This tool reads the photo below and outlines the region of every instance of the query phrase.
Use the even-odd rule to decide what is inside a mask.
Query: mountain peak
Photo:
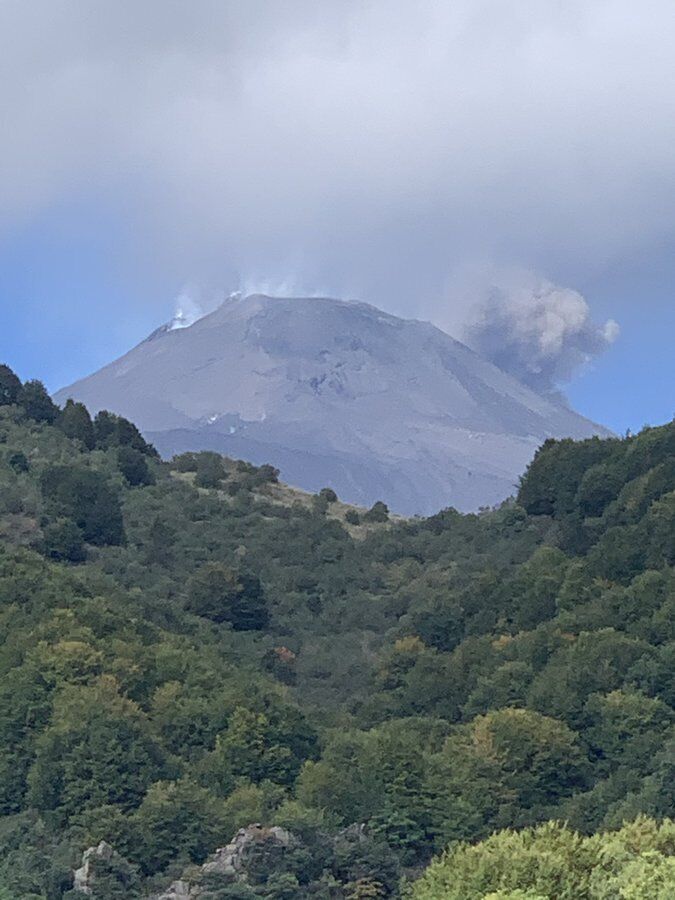
[[[217,309],[185,327],[164,326],[119,360],[57,394],[59,400],[73,395],[94,410],[106,408],[134,419],[165,455],[191,449],[216,449],[225,454],[278,465],[285,480],[313,490],[330,484],[347,501],[368,505],[381,497],[396,511],[427,513],[449,504],[465,510],[494,503],[509,496],[537,446],[548,437],[581,437],[605,432],[561,404],[532,391],[431,324],[399,318],[366,303],[322,297],[275,297],[259,293],[228,297]]]

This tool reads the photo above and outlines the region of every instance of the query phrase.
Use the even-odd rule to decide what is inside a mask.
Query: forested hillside
[[[411,889],[417,898],[666,898],[674,887],[672,826],[654,824],[675,811],[675,423],[622,439],[547,442],[537,454],[514,500],[475,516],[445,510],[430,518],[391,522],[383,503],[366,512],[344,507],[328,489],[312,498],[278,484],[275,470],[202,453],[162,462],[131,423],[105,412],[92,419],[80,403],[57,408],[38,382],[21,383],[6,366],[0,371],[0,898],[77,898],[72,877],[85,849],[105,839],[113,848],[89,886],[95,899],[150,896],[180,876],[203,898],[362,898],[399,896],[452,841],[452,849]],[[206,874],[203,860],[252,822],[263,826],[240,874]],[[595,853],[608,864],[605,883],[589,878]],[[568,882],[535,876],[542,857]],[[266,839],[271,825],[284,829],[284,841]]]

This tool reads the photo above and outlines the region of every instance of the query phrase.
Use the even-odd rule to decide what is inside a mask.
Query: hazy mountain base
[[[263,854],[241,882],[218,886],[219,897],[396,897],[401,873],[417,872],[451,841],[481,841],[495,829],[527,827],[549,819],[565,820],[583,833],[614,828],[642,813],[658,818],[674,813],[675,424],[627,439],[549,442],[537,455],[514,502],[486,514],[462,516],[450,509],[424,520],[390,523],[381,509],[368,514],[337,506],[329,491],[312,500],[275,485],[273,469],[223,462],[207,453],[161,464],[130,423],[105,415],[92,420],[74,403],[59,413],[36,384],[7,388],[0,368],[0,798],[0,880],[11,897],[60,897],[67,893],[84,849],[106,839],[128,868],[99,889],[99,898],[157,893],[252,822],[285,828],[297,838],[292,852]],[[352,823],[367,823],[357,840],[339,839]]]

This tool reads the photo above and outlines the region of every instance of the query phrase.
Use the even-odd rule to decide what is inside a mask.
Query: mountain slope
[[[367,505],[382,497],[396,512],[425,514],[449,505],[466,510],[498,502],[510,494],[538,445],[548,437],[584,437],[607,432],[560,404],[535,393],[429,323],[399,319],[368,305],[321,298],[276,298],[256,295],[233,298],[188,328],[161,328],[123,357],[55,395],[57,400],[80,399],[93,411],[106,408],[135,420],[165,456],[188,450],[209,449],[280,467],[283,479],[312,491],[329,484],[347,501]]]

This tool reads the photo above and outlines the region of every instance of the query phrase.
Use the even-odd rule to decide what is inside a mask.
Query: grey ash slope
[[[498,502],[510,494],[538,445],[549,436],[584,437],[608,432],[569,409],[530,390],[431,324],[397,318],[366,304],[319,298],[273,298],[255,295],[231,299],[190,327],[172,330],[162,327],[120,359],[55,395],[60,402],[71,396],[94,410],[105,408],[133,419],[166,456],[189,449],[215,449],[227,455],[278,465],[285,481],[314,491],[329,484],[348,502],[366,505],[381,497],[397,512],[428,514],[450,504],[465,511]]]

